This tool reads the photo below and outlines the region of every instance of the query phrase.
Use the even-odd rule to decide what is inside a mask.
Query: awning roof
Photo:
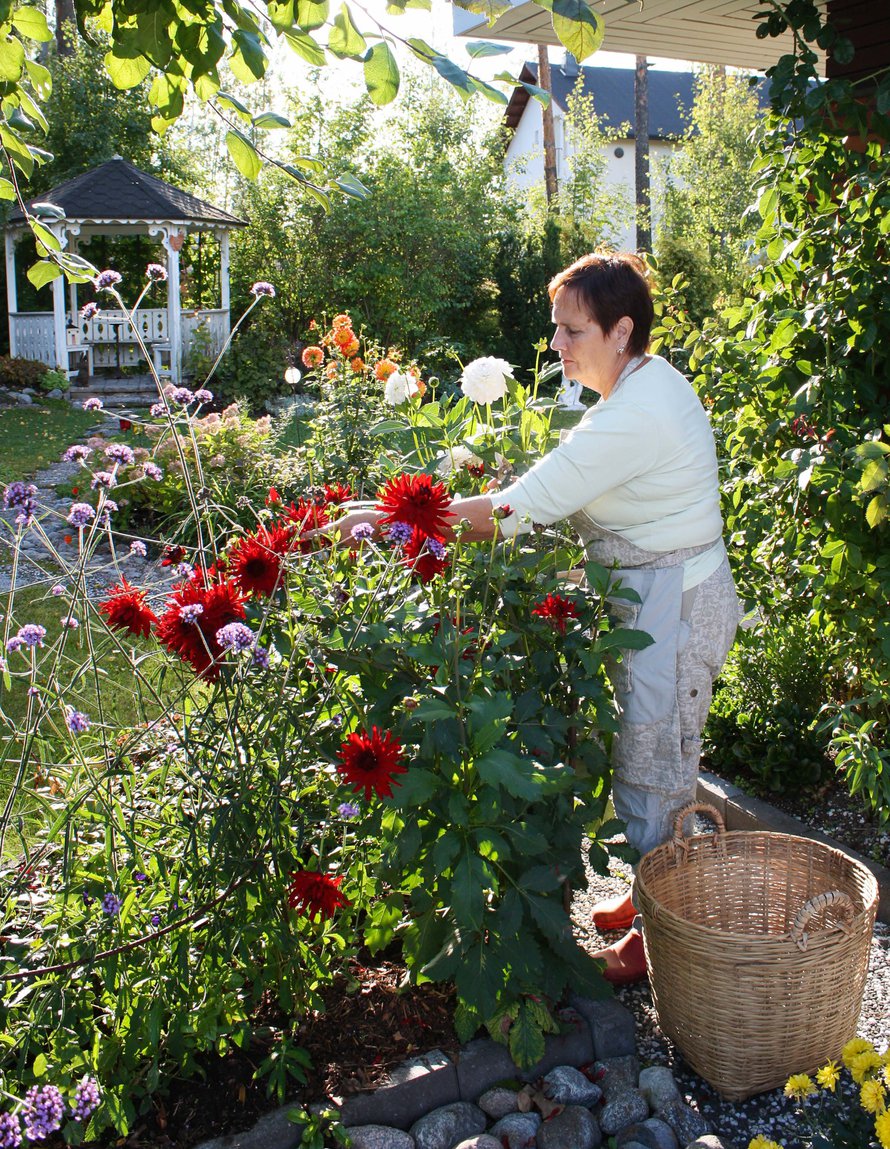
[[[761,0],[644,0],[594,0],[594,10],[605,19],[606,29],[603,50],[716,64],[761,71],[771,66],[790,49],[790,33],[775,39],[757,39],[755,32],[760,20],[754,19],[763,6]],[[500,16],[491,28],[485,18],[453,6],[454,33],[459,36],[511,42],[559,45],[548,11],[529,0],[509,0],[511,9]]]

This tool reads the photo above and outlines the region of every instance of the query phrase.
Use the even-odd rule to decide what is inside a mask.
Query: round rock
[[[607,1101],[614,1095],[619,1095],[629,1089],[636,1088],[639,1074],[639,1063],[636,1055],[628,1055],[619,1057],[604,1059],[594,1063],[594,1074],[596,1082],[601,1088]]]
[[[735,1149],[733,1143],[726,1139],[713,1134],[707,1134],[688,1145],[688,1149]]]
[[[518,1111],[518,1096],[517,1092],[508,1088],[496,1086],[486,1091],[477,1099],[476,1104],[490,1118],[496,1121],[510,1114]]]
[[[600,1127],[605,1135],[613,1136],[628,1126],[641,1123],[649,1117],[649,1107],[643,1095],[636,1089],[628,1089],[621,1093],[609,1095],[609,1100],[599,1116]]]
[[[538,1129],[543,1121],[539,1113],[511,1113],[495,1123],[489,1131],[490,1135],[499,1140],[503,1149],[529,1149],[534,1146]]]
[[[557,1104],[587,1106],[592,1106],[598,1103],[602,1096],[602,1090],[577,1069],[570,1066],[557,1066],[544,1077],[544,1094]]]
[[[402,1130],[392,1127],[370,1124],[372,1125],[349,1127],[349,1133],[352,1143],[353,1149],[415,1149],[415,1143],[413,1137]]]
[[[652,1111],[656,1112],[663,1109],[673,1102],[683,1101],[671,1070],[664,1066],[651,1066],[642,1070],[639,1075],[638,1088],[646,1099]]]
[[[632,1146],[642,1146],[646,1149],[679,1149],[677,1139],[670,1126],[656,1118],[650,1118],[643,1122],[629,1126],[620,1132],[616,1140],[617,1149],[628,1149]]]
[[[466,1102],[456,1102],[435,1109],[414,1123],[410,1131],[417,1149],[451,1149],[460,1142],[484,1131],[487,1123],[485,1115],[476,1105]]]
[[[681,1101],[671,1103],[658,1112],[657,1116],[669,1125],[675,1134],[681,1146],[687,1146],[696,1140],[713,1133],[711,1126],[698,1112]]]
[[[503,1145],[499,1140],[487,1133],[482,1133],[466,1139],[458,1144],[454,1149],[503,1149]]]
[[[562,1111],[543,1123],[537,1135],[537,1149],[599,1149],[602,1143],[602,1135],[596,1120],[588,1108],[577,1105],[569,1105]]]

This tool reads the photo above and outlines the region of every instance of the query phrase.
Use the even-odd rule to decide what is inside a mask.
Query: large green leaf
[[[12,23],[19,33],[29,39],[40,42],[49,42],[53,40],[53,32],[49,29],[45,14],[35,7],[24,6],[15,10],[12,15]]]
[[[250,180],[256,180],[260,173],[262,166],[262,162],[254,147],[246,137],[236,130],[229,130],[226,135],[226,144],[229,154],[241,173]]]
[[[135,53],[131,56],[121,56],[116,54],[121,48],[115,48],[107,53],[104,59],[107,72],[115,86],[119,89],[124,90],[135,88],[146,78],[151,68],[150,61],[140,53]]]
[[[8,37],[0,42],[0,81],[17,82],[20,77],[25,64],[25,54],[23,46],[16,37]]]
[[[444,56],[436,54],[431,61],[432,65],[439,74],[444,79],[456,89],[461,97],[465,100],[472,95],[474,88],[472,80],[466,71]]]
[[[511,6],[509,0],[453,0],[456,6],[472,13],[484,15],[491,26],[500,15],[510,10]]]
[[[515,1063],[522,1068],[533,1065],[544,1056],[545,1048],[544,1034],[535,1016],[530,1009],[528,1001],[520,1001],[517,1015],[509,1029],[508,1044],[510,1053]]]
[[[228,62],[235,77],[246,84],[263,77],[268,66],[269,61],[258,35],[254,33],[239,29],[233,33],[232,39],[234,50]]]
[[[0,200],[15,200],[15,190],[13,184],[7,179],[0,177]]]
[[[34,158],[30,148],[22,142],[14,131],[6,127],[0,127],[0,139],[14,165],[29,179],[33,172]]]
[[[515,797],[531,801],[540,796],[540,784],[530,773],[530,766],[515,754],[502,749],[493,749],[483,756],[475,760],[475,767],[480,777],[488,785],[501,787]]]
[[[372,47],[365,58],[364,65],[365,82],[372,102],[379,106],[388,105],[398,94],[400,78],[398,66],[394,55],[387,41],[382,41]]]
[[[388,14],[403,14],[406,10],[413,9],[431,11],[431,0],[387,0],[386,10]]]
[[[589,0],[553,0],[552,9],[552,21],[554,29],[561,43],[581,62],[596,52],[602,44],[605,33],[605,23],[602,17],[595,12]]]
[[[328,18],[329,10],[329,0],[296,0],[296,24],[305,31],[311,31],[324,25]]]
[[[259,114],[253,118],[253,123],[255,127],[265,130],[280,129],[293,127],[291,123],[285,116],[270,111],[266,111]]]
[[[495,43],[484,41],[475,41],[466,45],[466,51],[472,58],[477,59],[509,53],[513,50],[513,46],[505,44]]]
[[[52,79],[51,74],[45,66],[35,61],[30,60],[26,60],[26,69],[33,88],[38,97],[45,98],[51,93],[52,87]]]
[[[39,289],[52,281],[62,275],[62,270],[56,264],[46,260],[42,260],[28,267],[27,276],[28,280],[33,284],[35,288]]]
[[[290,28],[295,20],[295,7],[294,0],[267,0],[267,11],[270,21],[277,30],[282,31]]]
[[[296,29],[289,29],[284,32],[284,36],[291,49],[309,63],[315,66],[325,66],[326,59],[323,47],[307,34]]]
[[[353,22],[351,12],[344,2],[334,20],[334,24],[329,35],[328,44],[329,50],[340,58],[357,58],[363,56],[367,49],[367,43]]]
[[[243,102],[235,96],[225,91],[220,91],[217,97],[217,101],[221,107],[234,112],[242,121],[248,124],[252,123],[252,116],[249,110]]]
[[[625,628],[615,628],[617,629],[602,633],[597,637],[596,644],[598,650],[617,648],[636,650],[644,649],[654,643],[652,637],[644,631]]]

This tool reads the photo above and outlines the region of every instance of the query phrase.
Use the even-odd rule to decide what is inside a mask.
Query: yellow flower
[[[884,1111],[886,1107],[886,1093],[884,1087],[880,1081],[871,1078],[863,1083],[860,1090],[860,1103],[863,1109],[868,1112],[876,1114]]]
[[[849,1066],[852,1078],[858,1084],[862,1084],[870,1074],[872,1070],[881,1068],[883,1064],[883,1059],[872,1047],[852,1057]]]
[[[786,1096],[798,1099],[802,1099],[812,1094],[816,1088],[814,1083],[810,1077],[806,1074],[794,1074],[788,1078],[785,1087],[784,1092]]]
[[[758,1135],[749,1142],[748,1149],[784,1149],[779,1143],[768,1139],[762,1135]]]
[[[842,1059],[845,1066],[849,1069],[853,1058],[862,1053],[868,1051],[874,1052],[875,1050],[872,1043],[862,1038],[854,1038],[843,1047],[842,1054]]]
[[[832,1060],[819,1069],[816,1074],[816,1080],[819,1086],[834,1093],[835,1088],[840,1077],[840,1069],[836,1061]]]
[[[890,1111],[884,1111],[876,1117],[875,1124],[875,1132],[882,1149],[890,1149]]]

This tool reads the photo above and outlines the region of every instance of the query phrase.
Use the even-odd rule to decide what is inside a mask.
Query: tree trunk
[[[558,193],[558,184],[554,124],[552,102],[552,85],[547,45],[538,44],[538,85],[550,95],[550,102],[542,110],[545,188],[548,205],[556,200]]]
[[[636,246],[638,251],[650,252],[652,243],[649,146],[648,64],[645,56],[637,56],[635,76],[635,192],[636,214]]]
[[[74,26],[75,22],[74,0],[55,0],[55,10],[56,26],[55,33],[57,52],[58,56],[70,56],[73,52],[73,45],[67,34],[67,25]]]

